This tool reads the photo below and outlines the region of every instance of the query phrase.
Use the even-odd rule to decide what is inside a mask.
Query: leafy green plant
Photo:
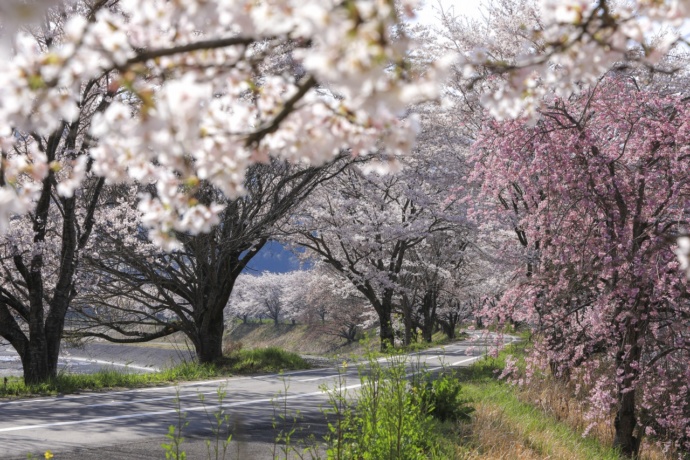
[[[275,397],[270,400],[273,408],[272,427],[277,432],[273,446],[273,458],[276,459],[282,457],[287,460],[290,452],[293,448],[292,443],[292,436],[296,430],[296,426],[299,416],[299,412],[292,414],[288,411],[287,395],[289,388],[289,381],[282,375],[283,389]],[[282,456],[278,455],[279,450]]]
[[[222,365],[230,371],[234,373],[277,372],[289,370],[304,369],[310,368],[308,363],[298,355],[276,347],[268,347],[249,350],[247,349],[241,349],[225,357]]]
[[[289,378],[281,375],[281,380],[283,384],[283,388],[271,401],[273,409],[272,426],[276,434],[273,446],[273,460],[293,458],[317,460],[320,458],[318,450],[318,444],[313,434],[304,439],[299,439],[295,441],[294,436],[302,433],[304,427],[300,425],[303,417],[299,410],[293,410],[289,408],[288,403]]]
[[[416,390],[421,394],[421,403],[423,407],[429,408],[431,415],[442,422],[447,421],[469,421],[474,408],[469,405],[469,401],[462,398],[461,394],[462,386],[457,378],[447,374],[444,374],[434,379],[430,377],[427,378],[423,389]]]
[[[175,408],[177,415],[177,425],[171,424],[168,428],[168,432],[165,437],[170,441],[167,443],[162,443],[161,446],[164,450],[166,460],[186,460],[187,456],[185,451],[181,450],[181,446],[184,441],[182,434],[183,428],[189,425],[187,420],[186,422],[186,414],[181,410],[179,388],[176,389]]]
[[[435,422],[431,414],[432,408],[423,393],[427,391],[426,385],[411,385],[409,378],[420,380],[423,370],[417,368],[410,377],[407,358],[403,356],[392,356],[385,365],[374,359],[359,368],[360,387],[356,395],[347,392],[348,386],[341,381],[333,389],[323,388],[328,392],[330,405],[327,415],[329,415],[328,458],[337,459],[360,459],[364,460],[395,459],[407,460],[435,458]]]
[[[227,454],[228,448],[232,440],[232,436],[230,422],[230,416],[223,407],[223,402],[227,394],[225,385],[220,385],[217,389],[217,407],[215,411],[209,413],[204,395],[200,393],[198,396],[204,408],[204,412],[209,422],[213,438],[206,440],[208,459],[216,458],[214,460],[225,459]]]

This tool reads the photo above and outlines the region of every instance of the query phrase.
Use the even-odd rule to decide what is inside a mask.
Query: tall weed
[[[448,458],[447,453],[440,452],[437,431],[438,422],[434,417],[435,410],[449,418],[454,417],[460,419],[470,411],[459,398],[460,388],[446,375],[437,380],[418,367],[410,372],[407,356],[397,355],[382,363],[373,359],[359,368],[359,383],[357,392],[350,390],[342,375],[338,383],[332,388],[325,387],[329,398],[329,433],[326,439],[328,444],[327,454],[329,459],[342,460],[356,459],[369,460],[410,460],[434,458]],[[454,409],[441,407],[447,403],[457,404],[463,407],[462,413],[456,413]]]

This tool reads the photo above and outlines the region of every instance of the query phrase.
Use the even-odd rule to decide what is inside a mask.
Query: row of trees
[[[687,225],[687,202],[690,190],[685,172],[689,165],[687,138],[688,119],[686,102],[676,95],[668,95],[653,86],[641,87],[634,76],[614,74],[566,100],[555,98],[545,105],[535,128],[520,122],[491,123],[475,146],[478,158],[477,175],[490,195],[501,197],[497,219],[509,218],[522,243],[520,247],[529,261],[524,274],[496,308],[536,328],[539,334],[538,351],[533,352],[533,365],[547,364],[556,377],[568,379],[573,375],[598,376],[589,394],[593,412],[615,410],[615,444],[632,456],[637,452],[643,432],[659,433],[686,444],[690,420],[687,363],[690,358],[690,298],[670,241]]]
[[[127,0],[3,2],[2,15],[4,65],[0,71],[0,150],[0,229],[7,231],[2,238],[3,281],[0,296],[0,335],[20,353],[27,383],[38,383],[56,375],[56,364],[67,311],[75,301],[85,315],[99,322],[100,315],[91,314],[95,302],[115,306],[118,313],[105,315],[128,327],[116,326],[114,335],[100,330],[84,331],[119,341],[141,341],[178,330],[190,336],[202,361],[217,359],[221,351],[222,314],[237,274],[266,241],[265,229],[305,196],[343,154],[362,156],[382,150],[392,157],[411,150],[414,124],[399,117],[409,103],[434,97],[443,68],[430,66],[423,75],[408,68],[405,55],[416,46],[399,25],[412,9],[397,9],[393,0],[379,0],[370,5],[317,1],[295,8],[277,4],[210,1],[181,5],[154,0],[143,5]],[[128,298],[144,302],[155,313],[132,311]],[[98,286],[108,286],[103,300],[91,291]],[[143,276],[162,281],[153,288],[143,281]],[[161,254],[152,244],[179,253]],[[90,292],[94,303],[77,300]],[[150,330],[132,326],[142,319]],[[294,167],[270,158],[290,159]],[[277,168],[263,179],[263,168]],[[184,283],[195,272],[198,283]],[[120,253],[117,239],[128,241]],[[267,187],[277,194],[261,195]],[[124,301],[111,296],[122,291]]]
[[[380,318],[371,302],[346,278],[330,266],[322,264],[308,271],[300,270],[282,274],[265,272],[260,275],[243,274],[238,278],[226,311],[227,318],[238,318],[245,324],[253,320],[271,319],[276,326],[285,321],[305,323],[317,328],[326,334],[344,339],[347,344],[354,342],[364,330],[371,329],[379,324]],[[422,340],[431,341],[431,334],[440,328],[451,340],[462,322],[478,319],[483,299],[469,289],[448,290],[453,286],[429,279],[436,285],[432,293],[420,293],[424,285],[413,281],[406,283],[407,287],[398,289],[394,298],[391,322],[398,343],[409,344],[417,338],[415,332],[420,332]],[[396,317],[403,319],[395,329]]]
[[[497,0],[487,6],[485,21],[468,21],[440,11],[441,28],[433,33],[402,21],[414,11],[410,1],[257,2],[190,1],[183,10],[176,2],[115,0],[39,1],[27,27],[7,19],[27,10],[24,0],[3,2],[3,47],[10,56],[0,72],[0,229],[5,230],[1,243],[0,335],[20,353],[28,384],[54,377],[67,312],[74,307],[83,321],[71,333],[135,343],[182,331],[193,342],[201,362],[220,358],[224,312],[245,266],[272,237],[302,248],[344,281],[355,298],[365,299],[380,325],[382,348],[393,344],[392,312],[403,313],[407,342],[415,326],[428,338],[435,321],[448,328],[466,304],[482,310],[484,321],[519,321],[534,329],[536,343],[528,362],[560,379],[583,380],[592,415],[614,413],[615,445],[634,457],[644,434],[670,441],[677,449],[690,450],[690,313],[686,282],[673,251],[687,259],[690,243],[673,247],[687,227],[688,159],[687,64],[680,27],[687,16],[687,1],[647,2]],[[449,51],[463,55],[452,67],[442,58]],[[415,35],[425,43],[421,53]]]

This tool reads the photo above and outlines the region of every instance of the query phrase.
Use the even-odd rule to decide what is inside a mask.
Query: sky
[[[243,272],[250,274],[257,275],[265,271],[276,273],[284,273],[308,267],[301,267],[299,259],[290,251],[277,242],[273,241],[269,241],[253,259],[249,263]]]

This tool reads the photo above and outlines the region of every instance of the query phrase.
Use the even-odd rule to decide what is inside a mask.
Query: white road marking
[[[331,375],[330,375],[318,377],[313,378],[296,380],[298,382],[306,382],[313,381],[330,378],[332,377],[336,377],[342,374],[333,374]]]
[[[68,357],[64,357],[61,359],[83,362],[94,363],[134,369],[147,371],[150,372],[159,372],[161,369],[154,367],[147,367],[120,363],[102,360],[88,358]]]
[[[428,369],[426,371],[430,372],[449,367],[453,367],[463,363],[469,362],[483,357],[483,355],[478,356],[470,357],[469,358],[452,363],[444,366],[440,366]],[[414,372],[405,375],[409,377],[414,374]]]
[[[463,360],[462,360],[452,363],[451,366],[456,366],[463,363],[478,359],[484,356],[482,355],[478,356],[471,357]]]
[[[63,426],[97,423],[115,420],[148,417],[176,413],[179,409],[169,409],[167,410],[129,414],[68,421],[30,425],[18,426],[6,428],[0,428],[0,433]],[[266,398],[223,404],[222,408],[228,408],[270,402],[276,398]],[[322,391],[284,396],[280,396],[280,400],[287,400],[298,399],[320,395],[324,395]],[[181,408],[182,412],[194,412],[208,410],[206,405]]]

